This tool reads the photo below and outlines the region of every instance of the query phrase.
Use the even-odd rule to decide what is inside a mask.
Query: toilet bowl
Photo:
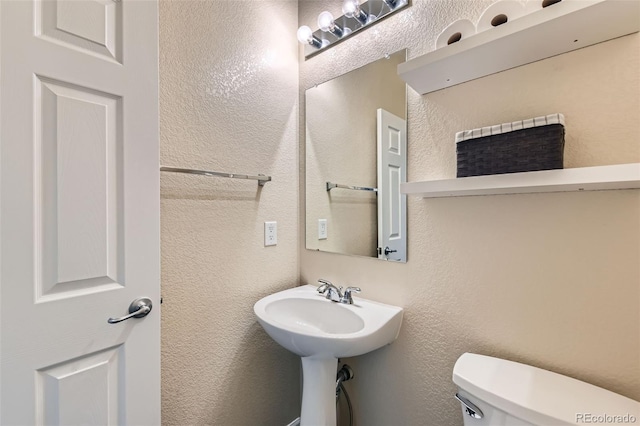
[[[581,381],[545,370],[527,365],[501,359],[469,353],[464,353],[456,362],[453,372],[453,380],[459,389],[456,397],[461,403],[465,426],[542,426],[600,424],[640,424],[640,403],[636,401]]]

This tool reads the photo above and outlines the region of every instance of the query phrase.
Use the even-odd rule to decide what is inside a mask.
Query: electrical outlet
[[[319,219],[318,222],[318,239],[320,240],[327,239],[328,235],[328,230],[327,219]]]
[[[277,245],[277,221],[268,221],[264,223],[264,246],[272,246]]]

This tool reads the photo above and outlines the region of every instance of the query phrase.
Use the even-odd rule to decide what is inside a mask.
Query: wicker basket
[[[556,169],[563,169],[564,137],[564,118],[561,113],[528,120],[461,132],[456,135],[457,149],[457,177],[463,177]]]

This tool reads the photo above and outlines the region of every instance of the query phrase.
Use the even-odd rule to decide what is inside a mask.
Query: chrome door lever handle
[[[397,250],[393,250],[391,249],[387,246],[386,248],[385,246],[384,253],[386,255],[390,255],[388,254],[393,253],[397,252]]]
[[[135,300],[130,304],[129,309],[129,314],[119,318],[109,318],[108,321],[109,324],[115,324],[126,320],[132,318],[141,318],[147,315],[152,309],[152,301],[148,298],[140,298]]]

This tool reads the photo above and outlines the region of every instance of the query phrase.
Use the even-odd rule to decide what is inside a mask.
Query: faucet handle
[[[323,279],[318,279],[318,283],[322,284],[317,288],[317,291],[320,293],[324,293],[328,287],[334,286],[333,285],[330,281]]]
[[[352,292],[359,293],[362,291],[359,287],[347,287],[344,291],[340,301],[342,303],[349,304],[353,304],[352,293]]]

